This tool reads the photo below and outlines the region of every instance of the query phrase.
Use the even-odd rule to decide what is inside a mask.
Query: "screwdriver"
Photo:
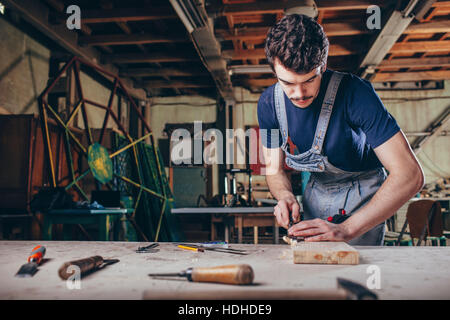
[[[242,285],[252,284],[254,277],[254,273],[252,267],[246,264],[240,264],[236,265],[230,265],[211,267],[193,268],[189,268],[178,273],[148,274],[152,277],[185,277],[192,282],[205,282],[229,284]]]

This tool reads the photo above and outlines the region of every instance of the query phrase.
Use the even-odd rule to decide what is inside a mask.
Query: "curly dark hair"
[[[315,68],[326,65],[328,54],[329,42],[321,26],[313,19],[305,15],[297,14],[291,14],[285,16],[275,25],[269,30],[265,44],[265,52],[270,66],[274,71],[274,61],[277,57],[284,67],[298,73],[302,74],[312,72]]]

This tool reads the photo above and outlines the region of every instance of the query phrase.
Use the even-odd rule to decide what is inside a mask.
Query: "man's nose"
[[[300,99],[305,97],[306,93],[306,92],[302,85],[300,84],[299,84],[294,87],[294,90],[292,98]]]

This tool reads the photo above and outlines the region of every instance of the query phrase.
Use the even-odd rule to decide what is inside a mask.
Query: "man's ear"
[[[324,73],[326,71],[327,67],[327,63],[326,63],[322,66],[321,71],[321,73]]]

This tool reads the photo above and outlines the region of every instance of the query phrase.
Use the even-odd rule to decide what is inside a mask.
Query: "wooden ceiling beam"
[[[267,79],[236,79],[235,82],[239,85],[241,85],[247,87],[268,87],[276,83],[278,79],[274,78],[269,78]]]
[[[82,22],[89,24],[115,22],[142,21],[149,20],[172,19],[177,18],[176,14],[171,10],[166,8],[159,8],[150,7],[146,8],[121,8],[98,10],[82,10]]]
[[[200,80],[193,81],[189,81],[173,80],[169,81],[161,80],[152,80],[148,81],[144,81],[139,87],[151,89],[158,88],[175,88],[179,89],[186,88],[211,88],[215,87],[215,85],[213,81],[198,81]]]
[[[228,4],[218,7],[207,7],[207,11],[210,16],[215,17],[233,15],[246,15],[269,14],[276,14],[284,12],[285,4],[281,1],[262,2],[258,1],[252,3]],[[329,0],[315,0],[319,11],[324,10],[333,10],[337,11],[346,10],[365,10],[372,5],[377,5],[381,7],[384,7],[392,1],[370,0],[343,0],[339,1]]]
[[[209,75],[200,68],[141,68],[134,68],[130,69],[121,70],[119,74],[120,76],[131,77],[148,77],[167,76],[171,77],[176,76],[194,76]]]
[[[264,49],[260,49],[246,50],[224,50],[222,53],[225,59],[237,60],[250,59],[265,59],[266,57]],[[338,56],[358,54],[358,53],[362,52],[362,48],[357,48],[355,47],[351,48],[347,48],[346,46],[339,44],[331,44],[329,50],[329,56]]]
[[[408,72],[398,72],[376,73],[375,76],[370,80],[373,82],[399,82],[422,81],[427,80],[436,81],[450,79],[450,70],[439,70],[435,71],[430,71]]]
[[[245,28],[233,30],[225,29],[220,29],[216,30],[216,36],[224,40],[244,40],[265,39],[269,30],[269,27],[257,27],[253,28]],[[350,23],[327,23],[322,25],[324,30],[328,37],[339,36],[345,36],[367,34],[370,32],[366,27],[362,29]]]
[[[449,8],[450,6],[450,1],[437,1],[432,4],[432,7],[439,8]]]
[[[376,67],[380,69],[393,68],[401,68],[424,67],[430,68],[437,67],[443,67],[450,66],[450,57],[438,57],[434,58],[410,58],[400,59],[384,60]]]
[[[449,32],[450,28],[450,21],[448,20],[440,20],[436,21],[433,21],[421,23],[418,23],[410,25],[403,33],[410,34],[433,33],[444,33]]]
[[[117,54],[105,55],[104,58],[107,62],[112,63],[148,63],[171,62],[177,62],[198,61],[198,56],[191,56],[187,55],[182,52],[177,54],[161,52],[157,53],[141,54],[142,53]]]
[[[425,52],[429,53],[434,52],[439,52],[450,51],[450,40],[443,41],[415,41],[400,43],[395,43],[389,52],[394,54],[397,53],[406,53]]]
[[[173,37],[159,35],[141,34],[113,34],[109,35],[105,35],[85,36],[79,37],[79,44],[86,46],[111,45],[123,45],[144,44],[165,43],[188,42],[190,41],[185,37],[177,36],[171,36]]]

